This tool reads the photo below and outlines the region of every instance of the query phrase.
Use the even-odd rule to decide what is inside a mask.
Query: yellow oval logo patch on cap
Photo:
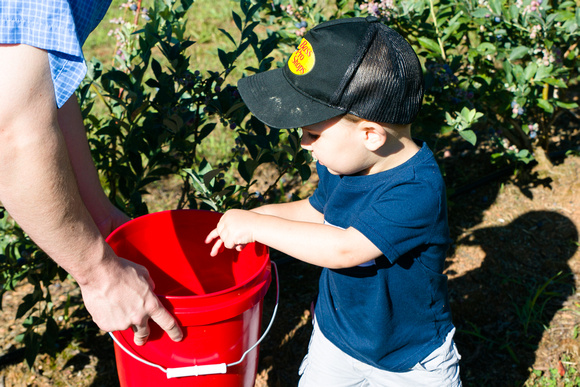
[[[306,74],[311,71],[314,66],[315,62],[315,56],[311,45],[306,39],[302,39],[301,43],[296,50],[291,56],[288,62],[288,66],[291,72],[297,75],[302,75]]]

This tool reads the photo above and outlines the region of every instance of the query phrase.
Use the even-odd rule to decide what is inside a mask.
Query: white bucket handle
[[[228,364],[224,363],[204,365],[198,365],[186,367],[172,368],[165,368],[157,364],[148,361],[132,353],[119,342],[112,332],[108,332],[113,340],[123,351],[136,360],[144,364],[157,368],[166,373],[168,379],[173,378],[204,375],[219,374],[225,374],[227,371],[227,367],[231,367],[242,363],[248,353],[249,353],[259,345],[268,333],[272,326],[277,312],[279,300],[279,280],[277,268],[275,262],[271,261],[271,265],[273,266],[276,279],[276,302],[270,322],[259,340],[243,354],[239,361]]]

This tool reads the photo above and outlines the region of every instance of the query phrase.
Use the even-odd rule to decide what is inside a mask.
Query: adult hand
[[[141,346],[149,337],[148,319],[152,319],[176,341],[182,338],[181,330],[174,319],[162,305],[153,292],[153,286],[145,269],[116,256],[102,236],[127,218],[113,209],[100,187],[97,173],[91,158],[76,101],[73,97],[57,112],[49,59],[46,51],[25,45],[0,45],[0,72],[3,84],[0,90],[0,182],[0,199],[5,208],[41,249],[76,279],[80,286],[89,311],[98,325],[106,331],[126,329],[133,326],[136,332],[135,342]]]
[[[180,341],[183,336],[181,329],[172,315],[166,310],[153,292],[154,285],[146,268],[125,259],[119,258],[108,269],[109,273],[104,273],[95,277],[99,279],[94,283],[86,284],[81,287],[84,302],[95,323],[103,330],[108,331],[124,330],[130,327],[134,329],[134,341],[136,345],[144,345],[148,338],[150,333],[148,322],[149,318],[160,326],[169,336],[173,341]]]
[[[101,234],[105,238],[117,228],[123,224],[129,221],[131,219],[127,215],[117,208],[111,205],[110,211],[106,217],[102,219],[95,219],[95,222]]]

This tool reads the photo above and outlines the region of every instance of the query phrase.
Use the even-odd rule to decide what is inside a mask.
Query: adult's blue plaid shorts
[[[81,48],[89,34],[99,23],[104,16],[112,0],[0,0],[0,44],[27,44],[47,51],[49,55],[49,60],[57,104],[59,108],[70,98],[85,76],[87,69]]]

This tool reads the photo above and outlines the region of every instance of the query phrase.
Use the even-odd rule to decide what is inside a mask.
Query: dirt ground
[[[462,356],[461,367],[462,378],[465,386],[533,386],[544,374],[556,373],[558,385],[564,386],[566,378],[577,376],[580,359],[580,297],[576,292],[580,285],[580,253],[578,244],[580,225],[580,156],[570,155],[559,159],[550,171],[527,171],[516,178],[501,174],[478,185],[453,188],[449,211],[452,236],[455,242],[448,256],[446,273],[449,277],[450,300],[457,329],[456,342]],[[21,328],[21,321],[14,321],[15,312],[21,298],[30,289],[23,285],[17,291],[4,296],[0,318],[0,386],[118,386],[112,343],[106,334],[92,334],[96,328],[85,316],[69,324],[69,332],[76,340],[54,358],[42,353],[31,370],[25,365],[22,347],[14,340]],[[315,296],[319,269],[273,253],[272,259],[278,262],[281,289],[278,315],[271,331],[261,346],[256,386],[295,386],[298,379],[297,370],[306,351],[311,330],[309,305]],[[445,161],[446,178],[460,180],[457,170],[462,164],[461,153]],[[78,297],[78,291],[68,282],[54,290],[62,302],[69,296]],[[264,324],[268,322],[274,302],[274,293],[271,288],[264,301]],[[535,180],[528,179],[531,173],[537,173]]]

